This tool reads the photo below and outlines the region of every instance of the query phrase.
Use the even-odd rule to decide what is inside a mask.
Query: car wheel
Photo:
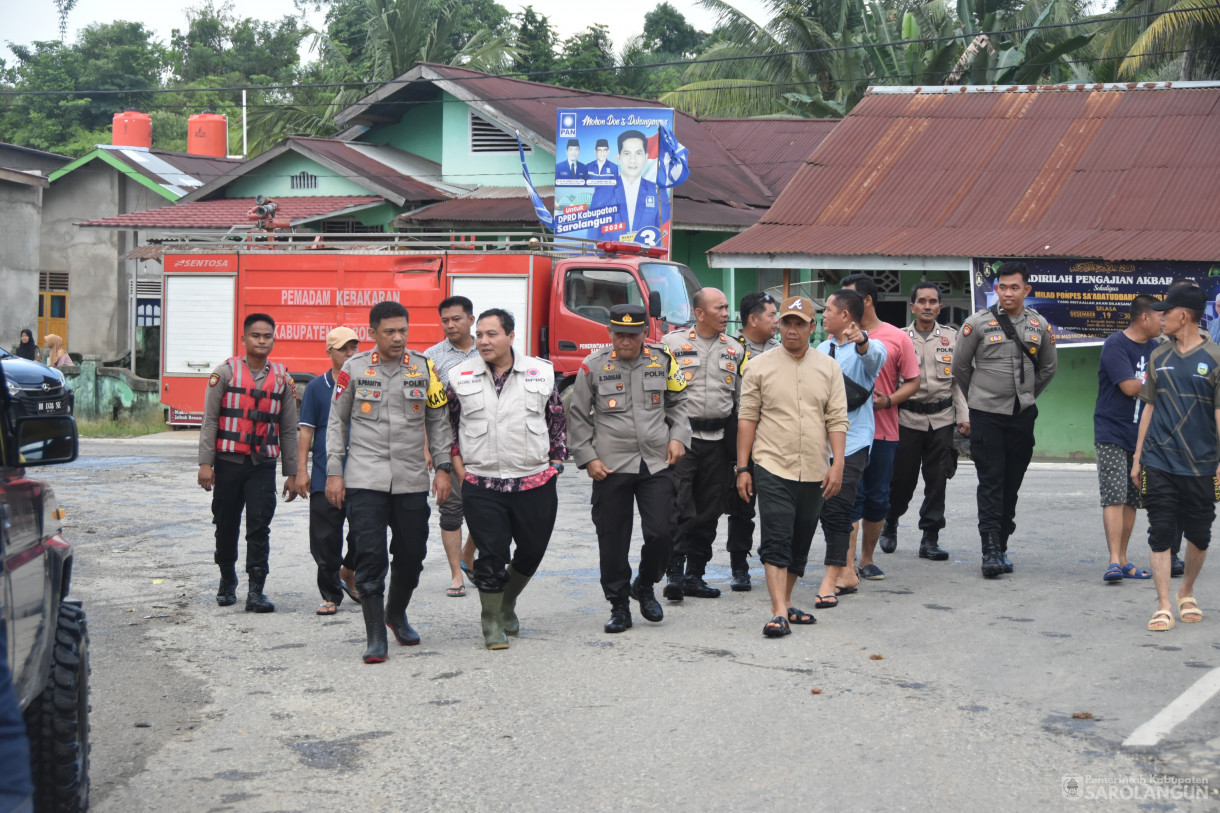
[[[85,613],[79,602],[64,601],[60,605],[56,628],[50,675],[43,691],[30,705],[25,715],[31,750],[31,765],[35,788],[35,810],[39,812],[78,813],[87,809],[89,793],[89,675],[88,637]]]

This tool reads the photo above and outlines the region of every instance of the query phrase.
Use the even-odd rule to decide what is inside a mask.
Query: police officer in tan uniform
[[[675,487],[672,466],[681,460],[690,441],[690,428],[686,408],[686,383],[673,356],[664,345],[643,342],[648,316],[640,305],[617,305],[610,309],[610,347],[591,353],[577,373],[568,414],[569,449],[575,462],[592,477],[592,518],[598,535],[602,588],[613,609],[604,631],[619,634],[632,626],[629,597],[638,599],[641,613],[648,621],[662,621],[663,611],[653,592],[672,554],[672,521]],[[633,522],[633,500],[640,512],[644,540],[638,576],[632,584],[628,558]]]
[[[246,514],[246,566],[248,589],[245,611],[260,613],[274,612],[275,607],[263,593],[269,566],[269,527],[276,508],[275,459],[282,458],[283,473],[288,477],[282,490],[289,502],[296,497],[297,407],[294,383],[283,365],[267,359],[275,344],[273,318],[267,314],[253,313],[244,319],[242,341],[245,355],[229,359],[214,369],[209,379],[199,443],[199,486],[213,493],[212,508],[216,544],[215,561],[222,573],[216,600],[221,607],[235,604],[238,581],[235,568],[242,513]]]
[[[689,450],[676,467],[678,520],[674,551],[667,568],[668,582],[663,592],[670,601],[681,601],[684,595],[703,598],[719,598],[720,590],[707,585],[703,578],[712,550],[736,452],[735,422],[741,387],[741,370],[747,356],[743,343],[725,334],[730,310],[724,293],[714,288],[702,288],[693,297],[696,322],[693,327],[669,333],[662,340],[674,356],[686,384],[687,404],[692,438]]]
[[[1007,555],[1008,540],[1013,530],[1018,493],[1034,449],[1035,401],[1057,372],[1057,354],[1053,335],[1043,317],[1023,304],[1030,291],[1028,268],[1023,263],[1005,262],[997,268],[993,286],[998,299],[993,306],[974,313],[962,326],[951,367],[954,379],[968,401],[971,452],[979,482],[977,492],[978,524],[982,545],[982,573],[986,579],[1014,571]]]
[[[732,576],[730,586],[733,591],[750,591],[752,587],[748,560],[753,544],[756,495],[751,492],[749,501],[743,500],[735,486],[729,488],[727,512],[728,535],[726,546],[729,553]],[[778,305],[774,297],[765,292],[753,291],[742,297],[740,304],[741,330],[736,339],[745,347],[746,362],[781,345],[775,337],[778,325]]]
[[[369,318],[376,349],[357,354],[345,362],[336,381],[335,394],[327,428],[327,500],[336,507],[345,506],[356,555],[356,579],[365,621],[368,646],[363,658],[365,663],[383,663],[387,655],[387,626],[402,646],[420,644],[420,637],[407,621],[406,610],[422,569],[429,529],[428,478],[424,453],[426,439],[437,472],[432,489],[439,504],[448,498],[451,488],[453,434],[448,417],[446,394],[428,357],[407,349],[408,318],[406,309],[397,302],[382,302],[372,307]],[[387,568],[391,575],[389,593],[383,604]],[[392,565],[387,554],[387,526],[392,532],[389,551],[393,556]]]
[[[897,548],[897,522],[907,509],[917,484],[921,467],[925,483],[924,499],[919,512],[919,527],[922,533],[918,557],[936,561],[946,561],[950,555],[938,545],[939,533],[945,526],[946,483],[956,469],[956,455],[953,444],[955,425],[963,424],[963,434],[969,434],[969,418],[964,396],[952,377],[952,363],[956,347],[957,329],[937,322],[941,308],[939,287],[929,282],[921,282],[914,287],[910,296],[915,321],[906,328],[920,365],[920,388],[912,397],[899,404],[899,439],[890,494],[890,510],[879,540],[882,552],[891,553]]]

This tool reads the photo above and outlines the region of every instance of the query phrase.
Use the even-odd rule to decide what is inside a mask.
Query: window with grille
[[[317,176],[302,170],[300,173],[290,176],[290,188],[294,190],[299,189],[317,189]]]
[[[69,276],[68,272],[60,272],[40,271],[40,291],[69,291]]]
[[[515,135],[506,132],[498,126],[476,114],[473,110],[469,110],[469,121],[470,147],[471,153],[517,153],[517,141]],[[531,146],[523,141],[524,148],[526,153],[532,152]]]
[[[384,225],[365,225],[354,219],[336,219],[323,221],[321,228],[323,234],[353,234],[384,233]]]

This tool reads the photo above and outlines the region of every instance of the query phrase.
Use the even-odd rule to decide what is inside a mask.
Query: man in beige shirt
[[[790,624],[815,624],[814,616],[792,606],[791,595],[797,579],[803,574],[823,501],[837,494],[841,487],[848,425],[845,388],[839,366],[831,358],[809,347],[815,313],[811,300],[791,296],[779,310],[782,347],[751,360],[743,376],[739,420],[737,456],[737,488],[741,498],[748,501],[757,488],[761,521],[759,556],[764,565],[773,618],[762,630],[768,638],[790,634]],[[748,467],[752,456],[754,473]]]

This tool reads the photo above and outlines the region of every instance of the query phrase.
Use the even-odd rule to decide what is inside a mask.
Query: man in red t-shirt
[[[856,573],[846,568],[840,588],[854,588],[860,579],[881,580],[885,574],[872,560],[889,508],[889,491],[899,437],[898,406],[917,392],[920,384],[920,365],[911,339],[904,331],[879,319],[876,312],[879,291],[872,277],[862,274],[854,274],[842,279],[842,287],[853,289],[863,298],[865,311],[862,325],[869,337],[881,341],[886,347],[887,357],[875,382],[873,397],[875,428],[873,444],[868,463],[860,479],[853,517],[853,522],[862,520],[862,539],[859,566]],[[851,538],[847,561],[854,561],[858,525]],[[905,384],[898,385],[900,375]]]

